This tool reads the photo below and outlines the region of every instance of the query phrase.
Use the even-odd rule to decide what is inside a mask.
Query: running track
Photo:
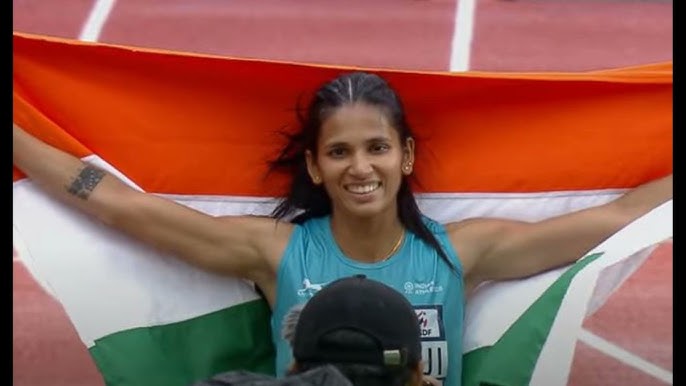
[[[673,5],[671,1],[585,0],[347,0],[339,3],[316,0],[144,0],[96,1],[76,0],[44,1],[36,0],[13,0],[13,30],[112,43],[233,56],[332,64],[426,70],[541,71],[583,71],[672,60]],[[577,346],[569,386],[658,386],[670,384],[673,370],[672,246],[664,245],[644,265],[598,312],[584,322],[586,334]],[[60,305],[42,291],[15,255],[13,266],[13,386],[103,386],[102,380]]]

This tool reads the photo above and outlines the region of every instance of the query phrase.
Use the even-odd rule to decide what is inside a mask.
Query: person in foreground
[[[295,306],[290,312],[283,325],[283,336],[292,345],[294,360],[287,377],[275,379],[265,375],[242,371],[219,374],[208,380],[196,383],[192,386],[246,386],[256,384],[267,386],[272,385],[410,386],[431,385],[431,380],[424,380],[421,357],[420,329],[414,309],[404,296],[392,288],[361,275],[336,280],[314,295],[303,307]]]
[[[415,163],[415,144],[400,98],[385,80],[373,73],[347,73],[321,86],[300,118],[301,126],[272,163],[273,170],[291,173],[291,189],[271,217],[247,216],[214,217],[157,196],[132,189],[112,175],[36,139],[15,124],[13,131],[13,160],[15,165],[44,189],[69,204],[138,239],[208,271],[248,279],[260,288],[272,309],[271,328],[277,355],[277,375],[284,375],[292,358],[289,345],[278,333],[284,317],[293,306],[304,302],[328,283],[342,277],[363,274],[402,292],[414,307],[420,321],[428,327],[423,335],[424,373],[453,386],[461,384],[463,314],[466,293],[483,282],[527,277],[572,263],[621,228],[672,197],[672,176],[668,175],[627,192],[613,202],[536,222],[527,222],[493,218],[473,218],[443,225],[421,214],[409,185]],[[411,292],[408,283],[428,290]]]

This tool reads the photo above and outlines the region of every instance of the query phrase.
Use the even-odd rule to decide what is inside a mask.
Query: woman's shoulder
[[[316,216],[304,216],[297,216],[291,221],[295,227],[300,228],[308,232],[318,232],[325,231],[329,225],[330,215]]]
[[[437,234],[442,234],[446,233],[446,224],[444,224],[426,215],[422,215],[421,217],[424,224],[432,233]]]

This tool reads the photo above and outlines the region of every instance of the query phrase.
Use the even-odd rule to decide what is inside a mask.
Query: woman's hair
[[[319,362],[297,363],[297,366],[290,373],[297,373],[304,372],[323,365],[332,365],[355,386],[407,386],[412,379],[419,363],[409,363],[404,366],[392,367],[388,367],[377,365],[350,363],[340,363],[325,361]],[[342,350],[345,347],[367,348],[374,351],[379,350],[378,343],[368,335],[358,331],[347,329],[333,331],[325,336],[325,343],[340,346]]]
[[[411,130],[407,122],[401,100],[387,82],[378,75],[361,72],[353,72],[339,77],[325,84],[318,89],[304,112],[298,104],[296,109],[300,130],[293,134],[285,134],[289,140],[276,158],[270,162],[270,171],[284,171],[291,174],[292,178],[288,194],[277,206],[272,213],[272,217],[281,219],[293,216],[292,222],[301,223],[308,219],[331,214],[332,210],[331,201],[323,186],[317,185],[312,182],[308,173],[305,154],[309,149],[316,158],[317,152],[317,144],[323,123],[337,108],[356,103],[362,103],[377,107],[385,114],[394,129],[398,132],[401,144],[405,144],[408,138],[412,138]],[[397,211],[401,222],[407,230],[411,231],[424,241],[437,250],[441,258],[453,269],[455,268],[438,241],[425,224],[410,186],[409,176],[403,176],[397,196]]]

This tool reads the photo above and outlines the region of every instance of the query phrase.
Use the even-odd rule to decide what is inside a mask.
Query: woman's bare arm
[[[671,174],[665,177],[650,182],[631,190],[612,202],[537,222],[529,222],[500,219],[476,218],[447,225],[450,236],[463,264],[468,285],[474,286],[484,281],[523,278],[574,262],[594,247],[631,222],[672,198],[673,178]]]
[[[291,225],[267,217],[241,216],[214,217],[157,196],[132,189],[114,176],[69,154],[51,146],[30,135],[14,124],[13,133],[13,163],[36,183],[55,197],[95,217],[101,221],[163,251],[170,253],[206,270],[245,278],[256,282],[264,287],[271,287],[281,253],[284,249],[291,231]]]

